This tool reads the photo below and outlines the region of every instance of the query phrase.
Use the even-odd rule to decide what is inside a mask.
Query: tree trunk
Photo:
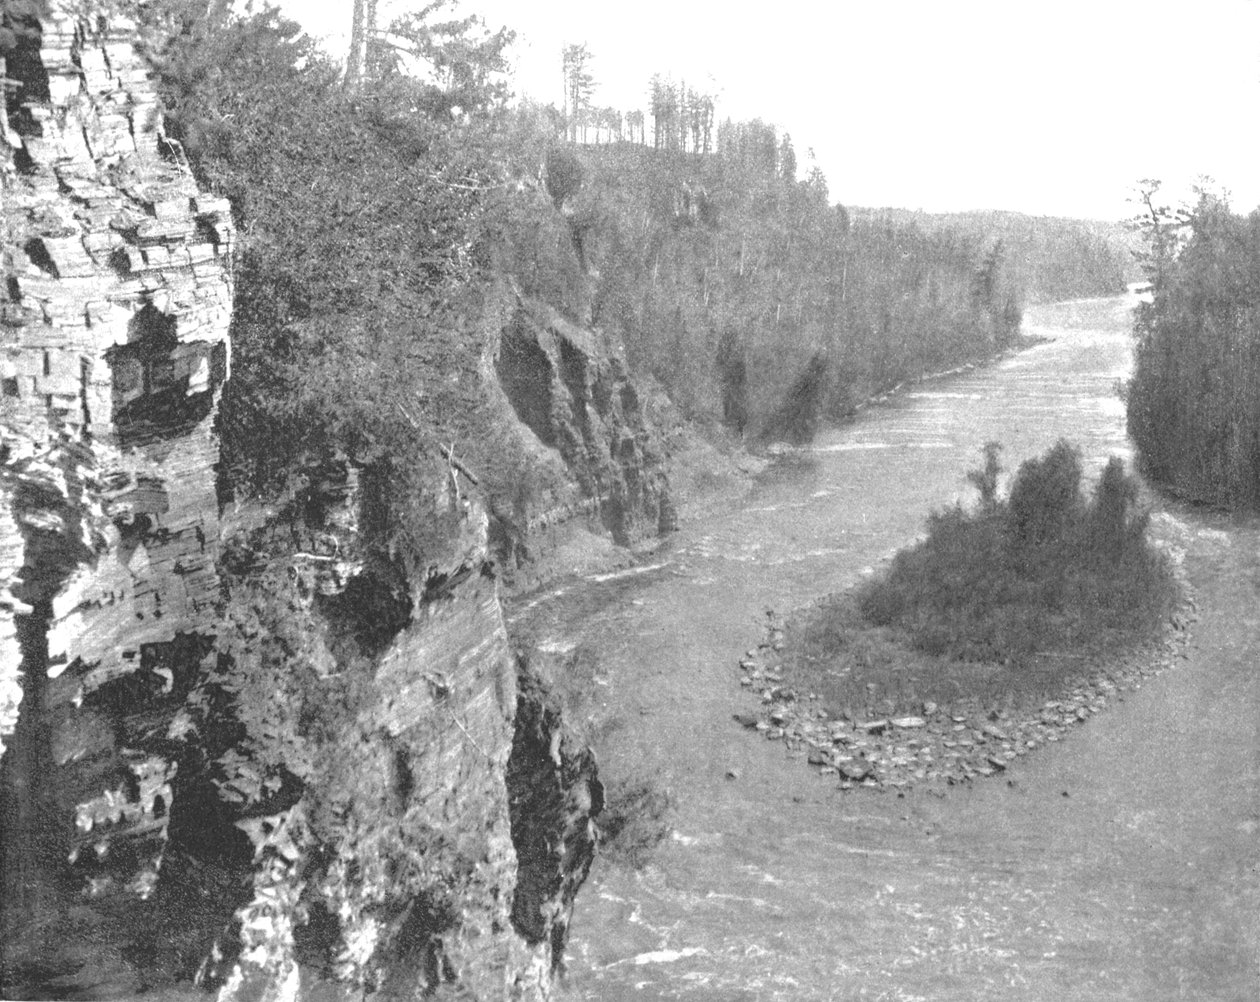
[[[353,7],[350,47],[346,66],[345,83],[349,89],[356,89],[362,81],[366,60],[366,42],[367,0],[354,0]]]

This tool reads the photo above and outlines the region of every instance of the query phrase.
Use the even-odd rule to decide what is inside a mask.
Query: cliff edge
[[[226,999],[458,997],[547,999],[562,958],[571,904],[594,855],[602,794],[591,753],[565,723],[543,680],[511,654],[501,615],[492,538],[494,499],[449,449],[433,442],[420,496],[406,499],[423,559],[404,561],[380,543],[380,524],[398,514],[387,464],[361,465],[338,453],[315,457],[285,498],[218,508],[215,408],[229,374],[234,230],[229,203],[200,190],[177,145],[165,139],[152,84],[133,46],[135,27],[120,19],[83,20],[56,5],[53,14],[30,20],[5,63],[2,247],[6,280],[0,298],[0,798],[4,822],[0,994],[13,998],[106,998],[193,985]],[[641,482],[635,460],[650,438],[636,401],[600,382],[609,364],[575,350],[583,332],[542,333],[551,396],[569,408],[539,446],[558,453],[557,496],[570,515],[586,501],[619,541],[661,526],[666,495],[659,465]],[[526,348],[518,333],[485,341],[485,387],[493,413],[505,357]]]

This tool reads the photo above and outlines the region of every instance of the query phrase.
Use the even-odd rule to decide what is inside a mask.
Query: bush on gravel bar
[[[1006,497],[1000,496],[999,445],[990,442],[984,449],[985,465],[967,476],[980,493],[980,504],[970,512],[959,504],[930,516],[926,538],[899,553],[885,573],[846,593],[828,597],[794,617],[788,624],[784,657],[785,679],[795,691],[814,693],[833,714],[917,713],[929,701],[967,713],[977,702],[993,706],[1034,703],[1054,696],[1070,678],[1110,663],[1158,637],[1180,594],[1169,565],[1147,540],[1147,514],[1138,508],[1138,485],[1118,458],[1109,460],[1090,496],[1082,494],[1079,452],[1062,441],[1043,456],[1022,464]]]
[[[887,574],[861,587],[857,600],[862,615],[873,624],[898,628],[915,649],[953,659],[1016,664],[1039,653],[1065,654],[1107,647],[1119,640],[1147,635],[1162,622],[1175,592],[1167,566],[1146,538],[1147,514],[1137,509],[1137,482],[1125,472],[1123,460],[1111,458],[1090,499],[1082,495],[1079,451],[1062,439],[1046,455],[1022,463],[1005,501],[982,489],[983,505],[972,513],[958,505],[930,516],[927,538],[896,556]],[[987,486],[996,482],[996,446],[986,446],[986,470],[972,472],[971,482]]]

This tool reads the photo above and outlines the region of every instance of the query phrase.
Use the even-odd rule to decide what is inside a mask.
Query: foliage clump
[[[1043,546],[1063,543],[1069,527],[1076,519],[1082,506],[1080,494],[1081,470],[1078,451],[1061,439],[1043,458],[1031,458],[1021,465],[1008,500],[1007,529],[1021,547]]]
[[[1168,568],[1146,538],[1147,515],[1136,508],[1137,485],[1117,457],[1108,462],[1091,497],[1082,495],[1079,452],[1062,440],[1044,455],[1021,464],[1005,501],[996,499],[996,446],[985,447],[986,469],[973,472],[972,481],[981,483],[982,507],[972,514],[958,506],[930,516],[927,539],[897,555],[888,573],[859,591],[861,613],[875,625],[897,627],[918,650],[955,659],[1015,664],[1050,651],[1056,655],[1106,647],[1120,639],[1146,635],[1160,622],[1173,593]]]
[[[1260,507],[1260,209],[1246,218],[1233,214],[1225,198],[1204,190],[1192,212],[1178,211],[1157,203],[1158,185],[1151,181],[1142,196],[1146,214],[1139,224],[1146,243],[1144,264],[1151,287],[1151,301],[1140,305],[1135,320],[1135,373],[1127,388],[1128,429],[1139,449],[1145,472],[1174,492],[1196,502],[1232,507]]]
[[[823,600],[788,622],[785,665],[796,689],[817,693],[828,712],[851,715],[919,714],[928,702],[967,713],[978,704],[1035,706],[1058,695],[1068,680],[1122,657],[1157,639],[1180,594],[1168,564],[1147,538],[1148,516],[1138,505],[1138,484],[1117,457],[1109,460],[1090,495],[1080,489],[1081,467],[1077,451],[1062,441],[1044,455],[1021,465],[1005,498],[999,493],[1002,473],[997,442],[984,447],[984,465],[967,476],[980,492],[980,504],[972,511],[957,505],[930,516],[926,538],[899,553],[885,573],[850,591]]]

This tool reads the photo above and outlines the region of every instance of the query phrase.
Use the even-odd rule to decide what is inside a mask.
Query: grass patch
[[[816,692],[829,712],[860,716],[919,712],[926,701],[944,705],[973,700],[1010,705],[1044,699],[1088,666],[1159,637],[1179,594],[1169,566],[1147,538],[1148,514],[1137,507],[1138,486],[1117,457],[1110,460],[1089,497],[1082,492],[1079,452],[1062,440],[1045,455],[1022,464],[1006,499],[998,496],[998,445],[985,446],[985,466],[968,474],[981,496],[973,511],[956,506],[931,515],[926,539],[898,553],[885,574],[808,609],[787,626],[786,665],[797,688]]]

